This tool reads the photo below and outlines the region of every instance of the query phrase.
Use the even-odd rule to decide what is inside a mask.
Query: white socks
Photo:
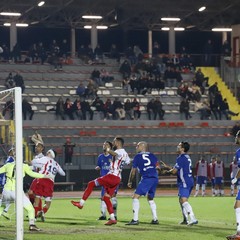
[[[154,201],[155,200],[150,200],[148,201],[152,212],[153,220],[155,221],[158,219],[157,216],[156,208],[157,210],[156,205]]]
[[[117,203],[118,205],[117,199],[118,198],[114,197],[111,199],[112,203],[115,217],[116,215],[117,217]]]
[[[134,221],[138,221],[138,217],[139,211],[140,206],[139,199],[133,199],[132,203],[133,211],[133,219]]]
[[[104,201],[102,199],[101,202],[101,212],[102,216],[104,216],[105,218],[106,214],[106,205]]]
[[[237,228],[238,233],[240,230],[240,208],[236,208],[235,211],[236,216]]]
[[[189,216],[191,221],[192,221],[196,220],[191,206],[188,202],[185,202],[181,205],[183,206],[183,210],[185,210]]]

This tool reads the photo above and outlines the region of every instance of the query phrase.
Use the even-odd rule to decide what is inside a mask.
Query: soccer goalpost
[[[15,202],[16,216],[16,240],[23,240],[24,233],[23,222],[23,149],[22,136],[23,138],[22,129],[22,91],[20,87],[16,87],[11,89],[0,91],[0,94],[1,104],[3,104],[3,101],[10,97],[13,102],[14,114],[14,128],[15,139],[13,139],[14,143],[11,144],[15,145],[15,150],[16,156],[15,155],[16,170],[16,181],[15,194],[16,198]]]

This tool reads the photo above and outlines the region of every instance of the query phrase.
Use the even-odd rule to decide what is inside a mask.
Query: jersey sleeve
[[[65,176],[65,173],[61,166],[58,164],[58,170],[57,168],[58,173],[62,176]]]
[[[23,167],[25,173],[30,176],[34,178],[43,178],[46,176],[43,174],[37,173],[32,171],[30,167],[28,165],[24,164]]]
[[[3,173],[7,172],[6,171],[6,165],[8,164],[4,165],[0,168],[0,174]]]

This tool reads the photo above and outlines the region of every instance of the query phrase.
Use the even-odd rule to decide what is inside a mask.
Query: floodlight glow
[[[30,24],[24,23],[16,23],[16,27],[28,27],[29,25]],[[7,26],[9,26],[7,27],[11,26],[11,23],[5,23],[2,25]]]
[[[5,16],[21,16],[21,13],[15,12],[1,12],[0,15]]]
[[[161,30],[165,31],[169,31],[171,29],[168,27],[162,27]]]
[[[108,26],[98,26],[95,28],[100,29],[108,29]]]
[[[43,6],[45,3],[45,1],[40,1],[38,4],[39,7]]]
[[[198,11],[201,12],[205,10],[206,8],[207,7],[203,6],[199,8]]]
[[[102,16],[92,15],[83,15],[82,18],[87,19],[102,19]]]
[[[91,29],[92,27],[93,26],[86,25],[85,24],[84,29]]]
[[[184,31],[186,29],[182,27],[176,27],[175,26],[174,31]]]
[[[182,19],[175,17],[177,18],[166,17],[161,18],[162,21],[179,21]]]
[[[212,31],[221,32],[231,32],[232,30],[232,28],[213,28]]]

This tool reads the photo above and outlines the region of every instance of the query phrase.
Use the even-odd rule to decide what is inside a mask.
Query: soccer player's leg
[[[86,189],[85,190],[83,196],[78,203],[78,201],[71,201],[72,204],[80,209],[82,209],[84,205],[85,202],[88,198],[92,192],[94,188],[94,187],[99,186],[100,186],[97,179],[94,180],[89,182]]]
[[[101,203],[100,207],[101,211],[101,216],[97,219],[100,220],[106,220],[106,205],[103,199],[104,194],[105,192],[103,187],[102,186],[101,193]]]
[[[188,214],[189,220],[189,221],[187,225],[189,225],[190,226],[198,223],[198,220],[196,219],[191,206],[188,201],[188,199],[191,193],[192,188],[186,188],[180,187],[179,190],[179,194],[181,203],[183,207],[183,211],[184,211]]]
[[[152,215],[152,219],[151,224],[159,224],[158,218],[157,215],[157,208],[154,200],[157,184],[158,186],[158,179],[156,179],[152,178],[148,180],[151,182],[152,182],[150,189],[148,191],[148,197],[147,195],[149,205],[151,209]]]

